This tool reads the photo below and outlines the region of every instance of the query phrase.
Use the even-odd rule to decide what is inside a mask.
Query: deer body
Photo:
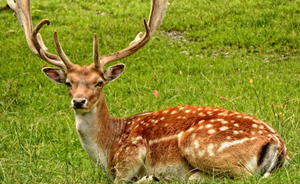
[[[84,143],[81,138],[82,145],[90,155],[100,155],[106,158],[100,157],[96,162],[105,166],[108,163],[107,171],[111,173],[115,178],[120,179],[130,180],[134,177],[140,177],[144,175],[148,175],[163,176],[169,178],[174,177],[182,179],[187,179],[196,174],[204,175],[206,173],[219,172],[224,173],[230,176],[242,176],[257,173],[265,173],[265,177],[272,171],[283,164],[283,160],[287,157],[287,150],[280,136],[275,130],[259,119],[250,115],[243,114],[228,110],[207,107],[181,106],[168,109],[140,114],[131,117],[118,119],[114,118],[107,122],[116,121],[114,124],[122,127],[114,127],[121,132],[115,132],[115,136],[109,135],[107,131],[102,133],[96,127],[93,129],[97,135],[93,142],[97,142],[98,150],[103,150],[94,154],[90,154],[86,146],[90,143]],[[103,140],[104,135],[110,139]],[[109,145],[104,149],[103,145]],[[98,124],[99,120],[93,123]]]
[[[230,176],[245,176],[256,173],[262,174],[266,177],[275,169],[282,166],[288,155],[287,150],[281,137],[273,128],[257,118],[250,115],[243,114],[228,110],[206,107],[184,106],[140,114],[125,118],[115,118],[110,115],[102,88],[107,84],[117,79],[124,70],[125,65],[121,64],[110,66],[105,69],[105,65],[133,54],[145,45],[162,22],[168,4],[167,0],[152,0],[152,7],[149,18],[148,23],[144,20],[146,34],[139,33],[126,49],[100,57],[98,51],[98,41],[95,33],[94,38],[94,61],[92,65],[82,67],[71,62],[65,54],[58,40],[57,33],[54,31],[54,40],[58,55],[48,52],[39,31],[45,24],[49,24],[50,20],[42,20],[33,30],[30,12],[30,0],[7,0],[8,4],[15,12],[18,20],[22,27],[31,51],[43,60],[61,68],[42,68],[43,73],[53,81],[67,86],[72,106],[75,112],[76,129],[82,146],[91,158],[114,178],[116,182],[152,175],[170,178],[175,177],[181,179],[195,179],[207,174],[216,172],[228,174]]]

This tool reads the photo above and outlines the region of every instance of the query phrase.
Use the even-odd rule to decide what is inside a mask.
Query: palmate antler
[[[32,30],[32,19],[30,13],[30,0],[14,0],[7,0],[8,5],[15,11],[15,14],[25,34],[27,42],[32,52],[38,56],[42,59],[49,63],[65,69],[66,70],[70,69],[74,65],[67,57],[62,49],[58,39],[56,31],[54,33],[54,39],[57,51],[59,55],[58,56],[47,51],[47,49],[42,39],[42,36],[38,33],[44,24],[50,25],[50,20],[43,20]],[[119,60],[128,56],[134,53],[144,46],[149,40],[155,31],[161,24],[165,14],[168,2],[167,0],[152,0],[152,6],[149,18],[148,23],[144,19],[144,25],[146,30],[146,34],[139,33],[136,37],[134,41],[132,41],[128,47],[120,51],[103,56],[100,57],[98,51],[98,43],[96,33],[94,36],[94,63],[95,67],[102,71],[104,70],[104,66],[109,63],[115,61]]]

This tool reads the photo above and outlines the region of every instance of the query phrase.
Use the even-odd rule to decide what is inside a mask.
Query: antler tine
[[[68,69],[72,64],[67,58],[61,48],[61,47],[58,48],[57,46],[60,45],[58,41],[58,45],[56,44],[56,47],[60,56],[58,56],[47,51],[47,47],[45,46],[41,36],[38,32],[42,27],[42,26],[46,24],[49,25],[51,21],[47,20],[42,20],[32,31],[32,19],[30,13],[30,0],[14,0],[17,1],[11,0],[7,0],[8,5],[14,10],[16,17],[20,24],[26,37],[26,38],[28,45],[32,52],[38,56],[42,59],[49,63],[65,69]]]
[[[42,26],[46,24],[49,25],[51,21],[47,20],[41,20],[33,30],[31,34],[31,43],[32,43],[34,47],[32,48],[34,49],[37,51],[36,55],[37,55],[43,59],[47,62],[56,66],[58,66],[64,68],[66,67],[62,61],[61,63],[61,59],[59,56],[52,54],[47,51],[47,48],[44,43],[42,39],[42,37],[40,33],[38,33]],[[29,47],[31,48],[33,47]]]
[[[100,66],[100,61],[98,47],[98,41],[96,33],[94,34],[93,45],[94,60],[94,64],[95,68],[100,69],[102,68],[100,68],[101,64]]]
[[[64,63],[67,69],[71,68],[73,65],[73,64],[66,55],[63,50],[61,46],[57,36],[57,32],[55,30],[54,35],[54,39],[57,51],[60,57]]]
[[[109,63],[126,57],[134,53],[144,46],[150,39],[153,34],[158,27],[160,26],[165,15],[168,4],[168,0],[152,0],[152,5],[148,22],[148,25],[145,19],[144,24],[146,32],[142,38],[141,37],[142,33],[139,33],[134,40],[135,41],[132,41],[128,47],[120,51],[113,53],[100,57],[100,69],[103,70],[105,65]]]

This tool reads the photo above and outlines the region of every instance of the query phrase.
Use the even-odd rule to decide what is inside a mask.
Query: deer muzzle
[[[87,100],[84,96],[83,98],[83,95],[76,95],[71,101],[72,107],[76,109],[81,109],[86,107],[88,101]]]

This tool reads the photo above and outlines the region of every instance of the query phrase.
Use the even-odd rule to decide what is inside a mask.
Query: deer
[[[232,177],[245,177],[257,174],[267,178],[275,170],[281,167],[289,157],[289,154],[283,140],[277,131],[268,124],[254,116],[225,109],[202,106],[180,106],[149,112],[145,112],[127,117],[120,118],[114,117],[109,112],[103,90],[104,86],[118,78],[125,69],[125,64],[117,64],[104,68],[107,64],[124,58],[136,52],[147,44],[154,32],[161,24],[164,18],[168,4],[168,0],[153,0],[148,21],[144,20],[145,33],[140,32],[127,48],[104,56],[99,56],[97,35],[93,36],[93,64],[80,66],[71,62],[64,52],[58,39],[57,32],[54,30],[54,41],[58,55],[48,52],[39,31],[45,24],[49,25],[50,21],[46,19],[39,22],[33,30],[30,9],[30,0],[7,0],[9,7],[13,9],[25,35],[29,47],[33,53],[46,62],[59,68],[44,67],[42,71],[48,78],[57,83],[63,84],[67,87],[75,117],[76,130],[83,148],[94,162],[105,171],[114,182],[136,181],[140,182],[155,180],[161,178],[175,178],[182,180],[201,179],[215,173]]]

